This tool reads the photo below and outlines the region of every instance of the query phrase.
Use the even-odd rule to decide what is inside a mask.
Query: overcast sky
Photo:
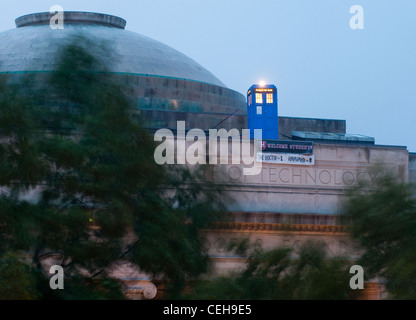
[[[335,0],[204,0],[55,0],[0,0],[0,31],[15,28],[14,20],[24,14],[49,11],[51,5],[61,5],[66,11],[91,11],[117,15],[127,20],[126,29],[148,36],[171,46],[195,60],[215,75],[230,88],[244,94],[251,85],[262,80],[277,86],[279,91],[279,115],[284,116],[337,119],[347,120],[347,133],[362,134],[375,137],[377,144],[407,146],[411,152],[416,152],[416,0],[410,0]],[[350,28],[350,7],[358,4],[364,9],[364,30]]]

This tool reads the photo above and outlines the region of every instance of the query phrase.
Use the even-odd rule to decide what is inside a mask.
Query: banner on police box
[[[314,155],[306,156],[308,155],[296,154],[271,153],[259,152],[257,154],[257,162],[267,163],[280,164],[304,165],[315,165],[315,159]]]

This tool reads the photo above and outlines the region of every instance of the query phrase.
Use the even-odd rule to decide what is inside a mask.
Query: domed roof
[[[126,74],[146,75],[182,79],[201,82],[226,87],[223,83],[212,74],[190,58],[176,50],[162,43],[142,35],[124,29],[126,23],[123,19],[113,16],[104,14],[81,12],[64,12],[64,29],[52,29],[49,24],[52,13],[39,13],[27,15],[16,19],[17,29],[0,32],[0,73],[30,72],[44,72],[56,70],[56,54],[61,46],[69,43],[73,38],[72,36],[81,35],[89,39],[97,40],[110,46],[110,52],[104,57],[104,61],[111,72]]]

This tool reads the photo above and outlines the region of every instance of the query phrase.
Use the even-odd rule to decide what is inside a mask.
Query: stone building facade
[[[232,213],[231,221],[216,224],[215,228],[206,231],[205,235],[209,244],[209,251],[214,267],[214,273],[223,274],[240,269],[244,263],[244,259],[225,251],[225,245],[230,241],[246,237],[265,248],[271,248],[279,245],[291,247],[297,250],[301,244],[309,240],[324,241],[329,256],[344,256],[351,260],[351,267],[361,252],[360,247],[353,241],[339,218],[342,211],[346,191],[360,180],[373,181],[379,173],[375,168],[381,165],[390,172],[398,175],[402,181],[408,181],[413,172],[409,168],[409,154],[406,147],[327,143],[314,144],[315,166],[306,166],[279,164],[263,164],[260,175],[254,176],[244,176],[242,166],[228,164],[225,169],[225,180],[236,182],[230,188],[229,192],[233,200],[229,208]],[[362,299],[379,299],[387,297],[383,285],[378,281],[367,282],[361,295]]]

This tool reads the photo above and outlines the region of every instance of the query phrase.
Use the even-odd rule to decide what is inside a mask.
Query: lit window
[[[273,94],[269,93],[266,95],[266,103],[270,104],[273,103]]]
[[[256,103],[261,104],[263,103],[263,98],[261,93],[256,93]]]
[[[257,115],[261,115],[262,113],[262,106],[257,106]]]

